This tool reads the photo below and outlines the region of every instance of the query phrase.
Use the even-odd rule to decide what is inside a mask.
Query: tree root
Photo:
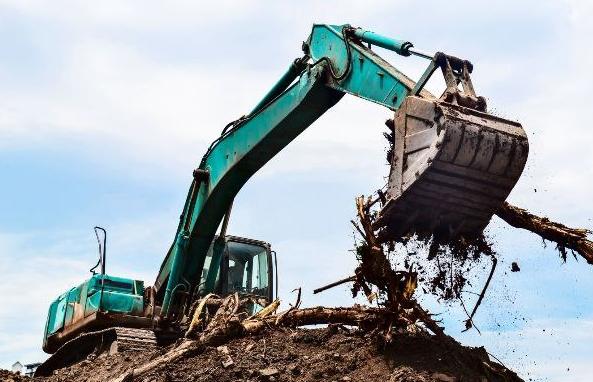
[[[386,300],[384,303],[390,310],[397,311],[401,308],[410,308],[409,303],[416,287],[417,283],[417,273],[410,270],[408,271],[397,271],[393,269],[389,260],[375,234],[372,224],[373,218],[370,211],[372,203],[362,196],[356,198],[357,213],[361,228],[354,224],[365,241],[357,247],[357,255],[360,263],[355,272],[356,276],[355,284],[353,290],[354,295],[360,289],[364,290],[365,294],[369,297],[370,291],[369,283],[378,287],[380,292],[386,294]]]
[[[179,344],[164,354],[138,367],[110,380],[110,382],[129,382],[149,374],[179,359],[199,354],[208,346],[219,346],[233,339],[262,332],[266,330],[287,327],[291,328],[308,325],[333,324],[356,326],[366,331],[382,331],[388,339],[393,328],[407,328],[418,320],[424,322],[427,327],[438,334],[443,334],[442,330],[432,319],[428,313],[418,306],[413,309],[411,313],[394,312],[384,308],[373,308],[360,306],[331,308],[319,307],[299,309],[294,306],[285,312],[271,314],[271,309],[264,314],[247,318],[245,314],[236,308],[242,305],[236,294],[225,298],[221,305],[202,332],[197,329],[188,333],[193,337],[184,339]]]
[[[576,252],[584,258],[589,264],[593,265],[593,243],[586,238],[591,232],[590,230],[578,228],[571,228],[559,223],[551,221],[547,218],[534,215],[523,209],[509,204],[505,202],[498,210],[495,214],[510,225],[514,227],[528,230],[540,236],[545,240],[555,242],[563,260],[566,261],[567,253],[567,249]]]

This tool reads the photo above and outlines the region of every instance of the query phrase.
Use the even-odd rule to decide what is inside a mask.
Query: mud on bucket
[[[528,139],[521,125],[483,112],[439,100],[409,96],[395,114],[393,152],[385,202],[375,223],[375,228],[380,230],[379,238],[383,240],[395,239],[411,233],[436,234],[452,237],[473,235],[483,231],[496,210],[504,201],[520,177],[528,157]]]

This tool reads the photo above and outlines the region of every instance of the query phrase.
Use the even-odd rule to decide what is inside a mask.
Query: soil
[[[395,334],[392,343],[387,345],[378,340],[373,334],[334,326],[321,329],[289,329],[270,331],[249,337],[234,339],[223,346],[207,348],[201,353],[183,358],[134,381],[159,382],[194,381],[334,381],[410,381],[522,381],[515,374],[489,359],[484,348],[464,347],[452,340],[439,339],[423,331]],[[16,382],[107,381],[166,352],[168,348],[150,352],[129,352],[110,355],[103,355],[57,371],[50,377],[29,379],[24,377],[12,378]]]
[[[29,378],[12,372],[7,370],[4,370],[0,369],[0,381],[5,382],[25,382],[25,381],[29,382],[32,380]]]

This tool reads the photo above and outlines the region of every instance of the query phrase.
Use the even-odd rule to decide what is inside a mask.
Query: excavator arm
[[[160,318],[172,319],[178,317],[198,286],[207,254],[221,222],[230,209],[233,199],[249,178],[347,93],[376,103],[394,111],[413,108],[407,98],[415,98],[422,104],[415,109],[424,107],[423,101],[435,106],[438,99],[422,88],[430,76],[440,66],[448,82],[448,92],[462,83],[467,93],[465,97],[449,97],[448,102],[463,109],[462,100],[474,101],[473,110],[481,107],[469,81],[469,62],[440,54],[432,56],[415,51],[410,42],[391,39],[371,32],[342,25],[314,25],[310,37],[303,45],[304,57],[295,60],[286,73],[254,109],[251,113],[228,125],[209,148],[195,171],[174,241],[162,265],[154,285],[157,301],[161,306]],[[431,60],[425,73],[418,82],[414,82],[376,54],[370,44],[394,51],[402,56],[417,55]],[[400,196],[406,186],[403,180],[407,154],[402,147],[393,160],[390,182],[395,199]],[[224,244],[215,240],[213,254],[206,282],[206,289],[211,289],[218,271]],[[436,127],[446,123],[442,118],[454,118],[445,113],[437,114],[431,109],[429,118],[435,118],[435,135],[442,143],[445,138]],[[402,142],[408,140],[405,130],[400,137]],[[399,209],[412,208],[405,201]],[[384,220],[396,215],[391,211]]]

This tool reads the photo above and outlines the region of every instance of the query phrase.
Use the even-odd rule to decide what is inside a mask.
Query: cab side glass
[[[229,264],[228,287],[229,292],[236,292],[264,297],[269,297],[268,256],[267,248],[258,245],[238,242],[228,241]]]

